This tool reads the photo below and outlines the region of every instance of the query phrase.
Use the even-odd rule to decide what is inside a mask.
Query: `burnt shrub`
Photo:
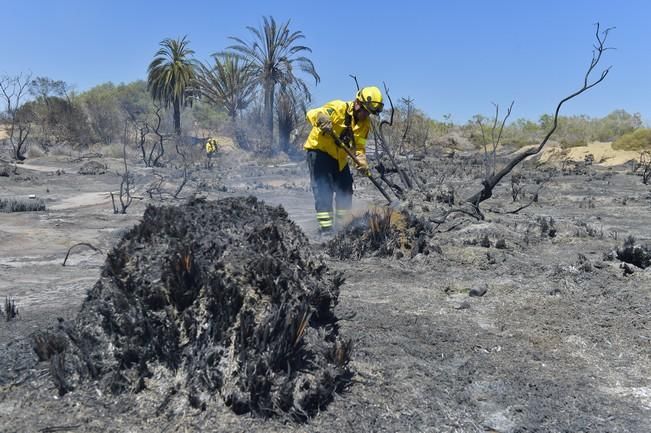
[[[82,165],[79,170],[78,173],[82,175],[98,175],[106,173],[107,169],[107,166],[97,161],[88,161]]]
[[[10,298],[5,298],[5,302],[4,309],[5,320],[8,322],[14,319],[18,316],[18,310],[15,303],[15,300],[14,300]]]
[[[632,264],[643,269],[651,266],[651,248],[647,245],[643,245],[637,244],[636,239],[632,236],[630,236],[624,241],[623,245],[615,250],[616,258],[621,261]]]
[[[326,250],[330,256],[340,259],[351,259],[358,260],[364,257],[375,256],[379,257],[394,256],[398,258],[405,257],[411,258],[419,254],[430,255],[430,248],[428,242],[428,225],[412,213],[388,209],[372,209],[359,216],[354,217],[350,223],[330,241],[326,245]]]
[[[555,225],[555,221],[552,216],[548,217],[541,216],[537,218],[537,222],[540,228],[540,232],[542,237],[548,237],[552,238],[556,236],[557,232]]]
[[[38,198],[34,199],[24,198],[0,198],[0,212],[4,213],[23,212],[27,212],[42,211],[46,210],[45,200]]]

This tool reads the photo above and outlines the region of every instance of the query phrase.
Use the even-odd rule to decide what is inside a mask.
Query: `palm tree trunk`
[[[180,102],[178,98],[176,98],[173,103],[173,112],[174,128],[177,135],[177,136],[181,136],[181,128],[180,107]]]
[[[268,140],[270,140],[269,148],[271,149],[273,146],[273,114],[274,92],[274,82],[266,82],[264,88],[264,118],[265,128],[268,134]]]
[[[293,128],[286,123],[279,123],[279,127],[278,131],[279,135],[279,145],[281,150],[289,154],[291,145],[290,141],[291,129]]]

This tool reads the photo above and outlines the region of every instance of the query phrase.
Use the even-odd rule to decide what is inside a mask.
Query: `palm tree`
[[[154,59],[148,67],[148,87],[153,99],[161,102],[167,109],[171,104],[173,108],[174,126],[177,136],[181,134],[180,110],[182,105],[186,105],[189,100],[187,92],[194,81],[195,75],[195,62],[191,57],[195,52],[188,48],[189,41],[185,35],[182,39],[165,39],[158,45],[162,46],[157,52]]]
[[[238,111],[246,108],[251,101],[255,90],[256,83],[252,66],[249,62],[232,53],[213,54],[214,65],[210,66],[200,63],[196,77],[197,93],[213,105],[225,109],[231,119],[235,121]]]
[[[278,27],[273,17],[263,17],[263,25],[258,29],[248,26],[247,29],[254,34],[254,40],[248,43],[237,37],[229,37],[237,43],[227,48],[242,55],[252,62],[255,75],[263,90],[264,96],[264,124],[269,136],[273,138],[273,115],[275,88],[277,83],[286,82],[293,82],[299,79],[294,76],[293,64],[297,65],[299,69],[313,77],[317,84],[320,79],[311,60],[300,53],[313,51],[308,47],[294,44],[305,37],[301,31],[289,32],[289,20]]]

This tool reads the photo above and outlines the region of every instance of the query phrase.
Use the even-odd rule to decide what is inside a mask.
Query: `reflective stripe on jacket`
[[[319,113],[323,113],[329,116],[332,121],[334,133],[339,137],[345,127],[346,112],[351,116],[351,125],[354,138],[355,148],[356,154],[365,154],[365,147],[370,128],[370,119],[365,119],[364,121],[356,122],[353,115],[353,108],[354,102],[347,102],[339,100],[333,100],[320,107],[308,111],[306,117],[307,121],[312,125],[312,129],[304,145],[304,149],[309,150],[319,150],[325,152],[338,161],[339,171],[342,171],[346,166],[348,162],[346,152],[338,147],[332,137],[327,134],[322,134],[317,126],[317,117]]]

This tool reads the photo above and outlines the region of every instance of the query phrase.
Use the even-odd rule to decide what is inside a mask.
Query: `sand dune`
[[[564,149],[555,143],[548,144],[537,157],[542,162],[560,162],[565,160],[580,161],[585,160],[586,156],[592,154],[594,158],[593,163],[604,167],[621,165],[633,160],[639,160],[640,152],[634,151],[614,150],[610,142],[592,142],[585,146],[581,146]],[[517,150],[520,152],[527,148]]]

